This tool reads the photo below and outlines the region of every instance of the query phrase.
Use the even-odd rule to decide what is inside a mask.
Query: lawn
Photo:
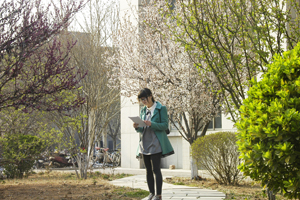
[[[122,174],[110,175],[98,173],[89,173],[87,180],[77,180],[75,173],[46,172],[34,173],[27,178],[19,179],[8,179],[0,180],[0,199],[22,200],[25,199],[31,200],[46,199],[65,200],[69,199],[96,200],[105,200],[109,199],[114,200],[136,200],[141,199],[149,194],[147,191],[136,189],[121,187],[117,187],[109,183],[110,181],[118,178],[122,178],[129,175]]]

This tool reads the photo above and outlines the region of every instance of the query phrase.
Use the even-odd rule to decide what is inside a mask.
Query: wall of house
[[[133,122],[127,117],[132,116],[139,116],[139,105],[131,103],[129,98],[125,97],[121,97],[121,151],[121,166],[125,168],[140,168],[140,163],[138,159],[136,159],[136,153],[139,141],[139,133],[137,133],[133,127]]]
[[[188,142],[181,137],[178,132],[171,132],[168,136],[169,139],[173,147],[175,153],[172,155],[162,159],[161,167],[164,168],[169,168],[170,165],[175,165],[175,168],[180,169],[188,169],[189,165],[186,164],[190,161],[185,157],[189,157],[185,155],[189,155],[189,146]]]

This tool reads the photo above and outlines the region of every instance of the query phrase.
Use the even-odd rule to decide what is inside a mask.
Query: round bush
[[[206,169],[215,179],[218,183],[222,184],[233,185],[237,184],[241,178],[240,172],[238,168],[237,168],[240,163],[239,154],[237,150],[236,139],[235,133],[231,132],[217,132],[198,138],[191,146],[192,152],[192,156],[196,161],[199,168]]]
[[[33,166],[34,161],[44,148],[44,143],[41,139],[36,136],[19,134],[8,134],[1,138],[0,137],[0,142],[2,149],[2,162],[4,165],[5,170],[3,171],[11,178],[22,178],[24,174],[28,174]]]
[[[240,109],[241,116],[240,120],[236,125],[238,129],[238,144],[243,162],[240,167],[241,171],[255,180],[260,180],[264,186],[266,186],[275,193],[280,192],[284,193],[288,198],[300,198],[300,115],[300,43],[293,50],[285,52],[282,57],[277,54],[273,59],[273,63],[267,66],[269,70],[263,76],[261,81],[251,80],[252,86],[248,92],[248,98],[244,100],[243,105]]]

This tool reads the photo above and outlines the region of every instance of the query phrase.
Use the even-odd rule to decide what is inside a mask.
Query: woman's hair
[[[152,101],[155,102],[154,98],[150,89],[146,88],[144,88],[141,90],[140,91],[138,95],[138,100],[140,103],[141,98],[146,97],[144,98],[149,98],[147,97],[152,96]]]

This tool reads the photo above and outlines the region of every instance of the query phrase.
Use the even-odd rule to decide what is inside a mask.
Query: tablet
[[[140,125],[137,126],[139,127],[145,127],[146,125],[142,119],[138,116],[133,116],[135,117],[129,117],[132,121]]]

